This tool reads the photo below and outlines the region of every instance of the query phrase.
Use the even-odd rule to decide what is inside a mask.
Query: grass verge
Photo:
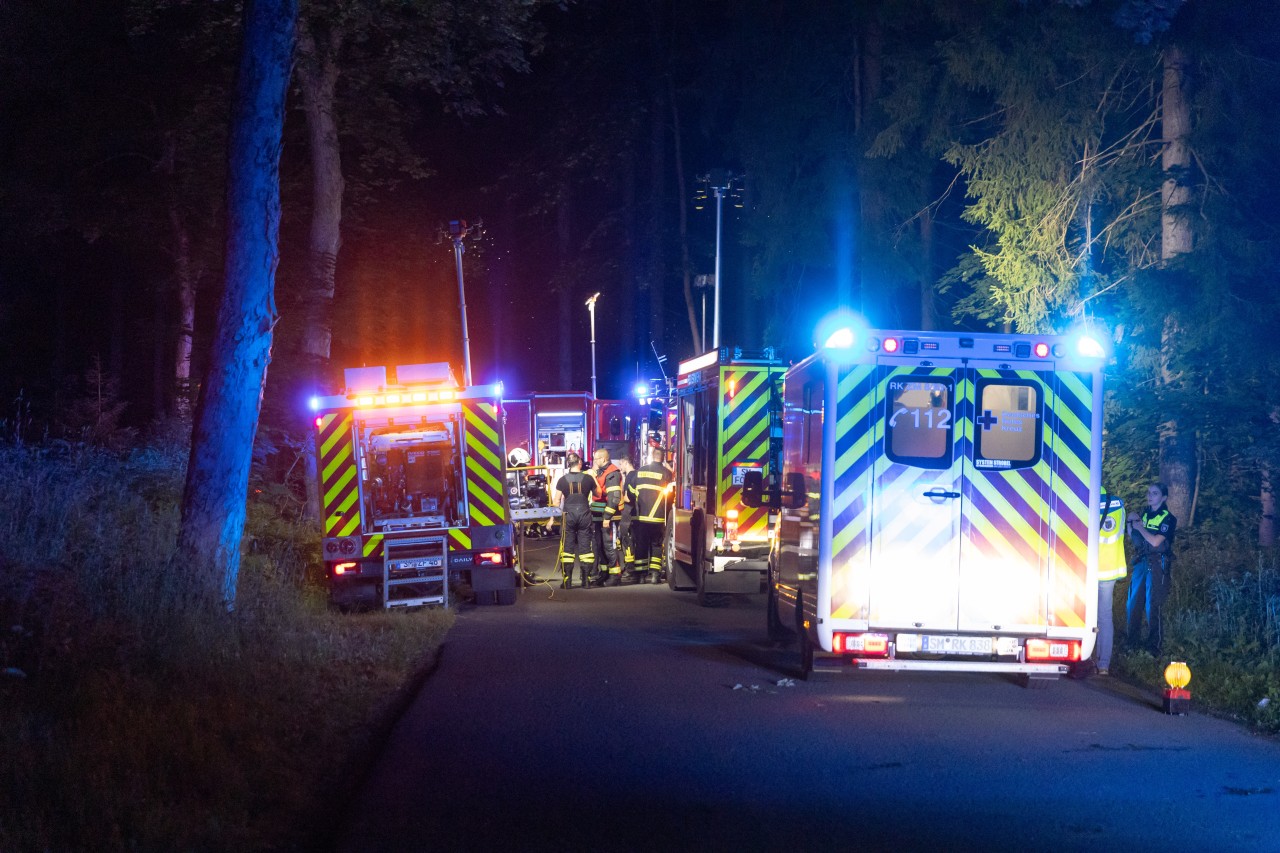
[[[235,612],[212,611],[189,604],[181,568],[171,556],[181,478],[180,454],[151,449],[122,456],[65,447],[0,449],[0,473],[20,498],[0,526],[0,746],[0,850],[309,850],[334,826],[334,805],[347,799],[359,780],[347,776],[378,730],[380,718],[407,680],[430,661],[453,620],[442,610],[344,616],[329,611],[315,582],[315,531],[265,504],[252,507],[248,537],[253,552],[245,557]]]

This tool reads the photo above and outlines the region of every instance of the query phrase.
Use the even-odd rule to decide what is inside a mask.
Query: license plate
[[[921,638],[921,652],[972,655],[988,654],[992,653],[992,641],[990,637],[977,637],[926,635]]]
[[[399,569],[406,570],[432,568],[441,567],[443,558],[436,557],[434,558],[427,558],[401,561],[397,564]]]

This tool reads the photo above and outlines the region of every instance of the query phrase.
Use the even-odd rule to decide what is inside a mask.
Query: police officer
[[[658,583],[662,566],[665,525],[670,493],[671,472],[662,462],[662,450],[656,447],[650,450],[650,461],[635,472],[635,480],[630,492],[635,514],[632,524],[633,553],[637,571],[642,573],[647,569],[651,582]]]
[[[1129,531],[1136,547],[1137,558],[1132,570],[1126,610],[1129,645],[1135,648],[1139,646],[1142,614],[1139,608],[1144,608],[1148,627],[1148,645],[1153,654],[1159,655],[1163,642],[1161,608],[1170,591],[1171,579],[1172,545],[1176,529],[1176,519],[1167,508],[1168,487],[1164,483],[1156,482],[1149,487],[1146,494],[1148,509],[1143,512],[1141,519],[1129,519]]]
[[[561,533],[560,558],[562,577],[561,588],[567,589],[571,587],[575,561],[581,564],[581,587],[589,586],[589,577],[595,573],[595,555],[592,539],[592,521],[590,501],[595,489],[595,479],[582,471],[582,458],[574,453],[569,453],[566,462],[570,470],[556,482],[557,504],[561,509]]]
[[[591,507],[593,522],[593,537],[597,566],[592,581],[601,586],[605,581],[600,575],[607,572],[609,585],[619,585],[621,568],[615,566],[615,549],[613,543],[613,524],[619,512],[622,495],[622,474],[611,461],[609,451],[604,448],[597,448],[593,455],[594,466],[591,472],[596,481],[596,491],[592,498]]]
[[[634,515],[634,505],[629,495],[636,478],[636,470],[628,457],[621,457],[616,461],[622,476],[622,494],[617,526],[618,541],[616,558],[621,565],[621,580],[637,580],[633,563],[632,530],[632,522]]]
[[[1123,501],[1117,497],[1109,495],[1103,487],[1100,504],[1101,524],[1098,566],[1098,615],[1097,674],[1108,675],[1114,640],[1113,595],[1116,582],[1127,575],[1127,565],[1124,544],[1125,522],[1126,513]]]

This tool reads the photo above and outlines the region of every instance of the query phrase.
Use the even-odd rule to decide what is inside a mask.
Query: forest
[[[189,577],[251,615],[264,582],[304,593],[316,580],[308,512],[309,395],[336,389],[344,366],[449,361],[461,375],[462,333],[449,221],[477,222],[463,259],[475,379],[525,391],[586,390],[591,355],[585,298],[600,291],[601,396],[614,396],[707,347],[702,301],[716,255],[714,205],[706,203],[707,175],[730,174],[721,249],[725,342],[801,358],[813,351],[813,329],[834,308],[855,310],[873,327],[1062,333],[1086,328],[1111,342],[1106,384],[1105,486],[1137,509],[1151,480],[1168,483],[1179,553],[1167,626],[1173,651],[1209,667],[1207,694],[1224,708],[1272,727],[1280,721],[1259,699],[1280,696],[1280,578],[1275,557],[1280,427],[1280,301],[1271,280],[1280,264],[1280,120],[1280,17],[1272,0],[697,0],[215,0],[14,0],[0,8],[0,442],[20,507],[0,533],[0,600],[13,624],[58,622],[35,590],[69,590],[86,563],[103,592],[67,611],[107,622],[139,602],[104,567],[144,563],[153,577]],[[0,662],[29,676],[67,662],[50,637],[0,640]],[[111,538],[106,520],[148,525],[142,558]],[[1150,675],[1157,662],[1133,655],[1129,672]],[[44,824],[9,837],[49,842]],[[94,656],[116,646],[114,634],[95,637]],[[141,830],[122,817],[120,844]],[[147,595],[186,600],[161,583]]]

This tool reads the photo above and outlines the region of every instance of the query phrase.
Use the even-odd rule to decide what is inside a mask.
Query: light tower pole
[[[464,373],[464,385],[469,388],[472,384],[472,376],[467,319],[463,265],[462,259],[465,251],[464,241],[468,236],[481,233],[482,225],[478,222],[471,226],[464,220],[451,220],[449,224],[449,235],[453,245],[460,299],[461,326],[463,341]]]
[[[595,322],[595,305],[601,293],[597,292],[587,299],[585,304],[588,307],[590,319],[591,369],[591,388],[592,398],[595,399],[597,395],[596,378]]]
[[[713,193],[716,204],[716,228],[713,315],[713,348],[718,348],[720,344],[720,320],[722,216],[722,205],[724,197],[734,189],[734,182],[742,177],[731,173],[728,169],[717,168],[698,179]],[[699,197],[705,200],[705,191]]]

